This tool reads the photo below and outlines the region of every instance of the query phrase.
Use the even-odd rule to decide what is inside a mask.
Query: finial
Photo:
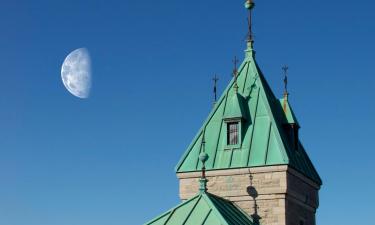
[[[214,94],[214,105],[216,104],[217,100],[217,83],[219,79],[216,74],[215,74],[212,80],[213,80],[214,84],[214,90],[213,88]]]
[[[288,73],[289,67],[286,65],[285,64],[282,68],[282,69],[284,73],[284,94],[283,109],[286,114],[287,107],[288,95],[289,97],[288,88]]]
[[[245,7],[248,11],[248,17],[247,21],[248,23],[248,27],[247,42],[247,47],[245,51],[247,60],[251,60],[255,55],[255,53],[253,45],[254,41],[254,37],[252,29],[252,11],[255,6],[255,4],[253,0],[246,0],[245,5]]]
[[[286,65],[285,64],[282,68],[282,69],[284,73],[284,97],[286,94],[286,97],[289,93],[288,92],[288,73],[289,67]]]
[[[206,177],[206,171],[205,164],[209,157],[208,157],[207,153],[203,152],[199,155],[199,158],[202,163],[202,173],[201,177],[199,181],[200,182],[200,186],[199,189],[201,193],[205,193],[207,190],[207,181],[208,181]]]
[[[238,91],[238,85],[237,81],[238,75],[237,65],[239,61],[235,55],[233,62],[234,64],[233,74],[234,78],[234,89],[237,94]]]
[[[205,193],[207,190],[207,182],[208,180],[206,178],[206,169],[205,164],[209,157],[208,156],[206,152],[205,154],[205,143],[206,145],[205,138],[205,131],[203,131],[203,135],[202,139],[201,146],[202,151],[199,156],[199,159],[202,163],[202,174],[200,180],[199,179],[200,185],[199,190],[201,193]]]
[[[249,13],[248,18],[248,36],[247,41],[249,42],[253,42],[252,24],[252,11],[255,6],[255,2],[254,4],[253,0],[246,0],[245,4],[245,8],[248,9]]]

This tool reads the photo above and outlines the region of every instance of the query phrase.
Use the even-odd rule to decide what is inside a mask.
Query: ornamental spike
[[[255,6],[255,2],[254,4],[253,0],[246,0],[245,4],[245,8],[248,9],[249,13],[248,11],[248,35],[247,40],[248,42],[252,42],[255,40],[253,40],[252,23],[252,11]]]
[[[282,68],[282,69],[284,73],[284,94],[283,109],[285,113],[287,109],[287,103],[289,94],[288,91],[288,73],[289,67],[286,65],[285,64]]]
[[[207,153],[205,153],[205,132],[204,130],[203,134],[201,146],[202,150],[201,154],[199,155],[199,159],[202,163],[202,172],[201,177],[199,180],[200,183],[199,190],[202,193],[206,193],[207,191],[207,183],[208,181],[206,177],[206,169],[205,164],[208,159],[209,158]]]

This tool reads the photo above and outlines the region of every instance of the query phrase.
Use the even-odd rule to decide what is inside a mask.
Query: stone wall
[[[318,192],[319,186],[308,180],[303,178],[303,176],[297,173],[287,173],[287,181],[288,185],[286,203],[286,220],[288,225],[315,225],[315,214],[319,204]]]
[[[313,225],[315,220],[315,211],[318,205],[318,186],[287,166],[273,166],[267,167],[208,171],[206,175],[208,180],[208,192],[222,197],[234,202],[245,211],[254,218],[258,218],[262,225],[299,225],[300,220],[304,222],[304,225]],[[180,199],[185,200],[195,195],[198,191],[200,172],[193,172],[191,173],[181,173],[177,175],[180,181]],[[296,217],[295,213],[300,212],[299,208],[303,208],[307,210]],[[295,212],[287,212],[290,210]],[[299,219],[291,219],[297,217]]]
[[[315,225],[315,210],[314,210],[299,202],[292,198],[287,197],[286,202],[286,221],[288,225]]]

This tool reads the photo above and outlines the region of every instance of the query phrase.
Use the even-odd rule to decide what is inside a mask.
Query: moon
[[[89,97],[91,88],[92,81],[91,70],[91,59],[88,50],[85,48],[80,48],[71,52],[65,59],[62,65],[61,70],[61,75],[63,83],[67,90],[73,95],[79,98],[85,99]]]

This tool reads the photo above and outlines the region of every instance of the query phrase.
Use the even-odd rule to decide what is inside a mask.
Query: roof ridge
[[[217,216],[218,216],[223,224],[221,225],[231,225],[229,224],[228,223],[228,222],[218,210],[215,205],[212,201],[209,196],[210,195],[206,193],[205,192],[203,196],[202,196],[209,205],[211,205],[212,212],[213,211],[216,215]]]
[[[164,217],[165,216],[169,215],[167,220],[166,221],[167,223],[169,219],[173,214],[173,212],[177,210],[179,208],[198,198],[200,198],[201,193],[197,194],[188,200],[182,202],[176,206],[172,208],[171,208],[164,213],[157,217],[145,223],[145,225],[151,224],[152,223]],[[197,201],[198,203],[199,199]]]
[[[280,129],[279,124],[275,117],[274,113],[270,104],[271,101],[277,99],[275,95],[273,94],[272,90],[268,90],[270,88],[264,76],[257,63],[254,58],[255,71],[260,78],[261,79],[257,79],[262,87],[260,90],[263,90],[263,94],[266,99],[265,103],[270,116],[272,120],[271,122],[271,126],[275,125],[278,131],[279,132],[275,132],[281,148],[283,148],[284,152],[282,150],[281,153],[282,155],[285,163],[289,163],[289,156],[287,153],[287,149],[284,141],[282,136],[281,138],[281,134],[284,130]],[[268,94],[272,94],[270,95],[275,99],[269,99],[269,98]],[[269,93],[266,93],[266,88]]]
[[[249,221],[247,221],[242,217],[237,217],[233,214],[235,214],[234,210],[239,210],[244,217],[249,220],[253,223],[254,222],[252,218],[244,211],[233,202],[219,196],[215,195],[211,193],[209,193],[207,194],[209,198],[212,197],[215,201],[219,201],[219,202],[231,205],[234,207],[229,209],[230,212],[232,212],[228,214],[230,218],[231,222],[232,220],[234,221],[238,219],[241,220],[242,223],[246,223]],[[210,199],[214,206],[223,210],[225,210],[223,207],[218,204],[217,204]],[[221,212],[218,213],[222,214]]]

